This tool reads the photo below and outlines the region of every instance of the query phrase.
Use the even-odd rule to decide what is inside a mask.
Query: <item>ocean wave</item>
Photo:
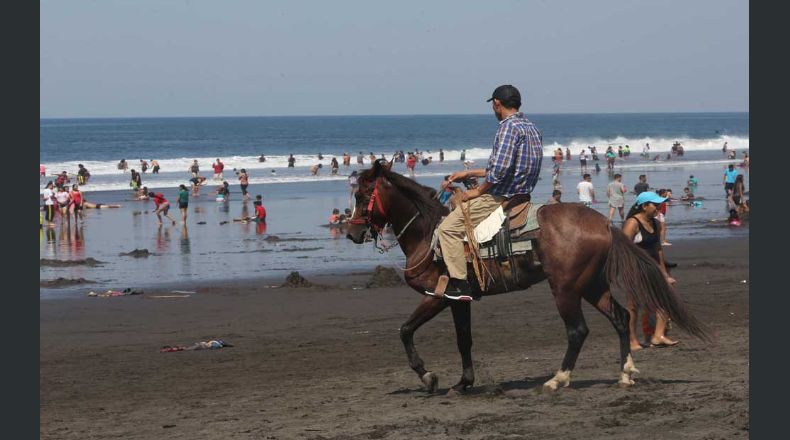
[[[552,142],[544,144],[544,156],[551,156],[556,148],[570,148],[572,154],[575,159],[581,149],[590,146],[596,146],[599,152],[603,153],[608,145],[615,147],[629,145],[633,156],[639,156],[646,144],[650,144],[650,153],[668,152],[674,142],[680,141],[686,151],[711,151],[720,150],[724,142],[728,142],[728,148],[741,150],[749,148],[749,138],[737,136],[721,136],[716,138],[694,139],[654,138],[650,137],[636,138],[615,137],[611,139],[593,138],[574,139],[570,143],[562,144]],[[287,155],[278,155],[266,156],[266,162],[258,162],[258,156],[229,156],[222,154],[223,147],[217,147],[217,156],[204,157],[154,158],[158,160],[162,172],[182,171],[187,172],[193,160],[197,158],[202,174],[212,174],[211,164],[220,157],[225,165],[226,175],[231,169],[263,170],[288,168]],[[43,163],[49,174],[65,170],[71,173],[76,172],[78,163],[82,163],[93,176],[108,175],[122,175],[121,171],[116,168],[119,160],[101,161],[92,160]],[[296,168],[306,168],[321,163],[326,170],[334,156],[342,164],[342,152],[338,154],[326,153],[320,161],[316,155],[294,155]],[[487,160],[491,152],[491,146],[480,146],[470,145],[466,150],[466,159],[476,161]],[[446,161],[459,161],[462,149],[444,150]],[[435,162],[440,158],[438,149],[423,150],[425,158],[431,156]],[[139,159],[127,159],[130,169],[140,170]],[[391,158],[392,152],[376,152],[378,158],[383,154],[387,159]],[[356,155],[352,155],[352,164],[356,166]],[[367,153],[364,159],[365,164],[370,165]]]
[[[676,159],[668,160],[649,161],[641,160],[638,156],[629,160],[618,160],[616,170],[626,169],[634,171],[653,171],[670,168],[694,168],[710,166],[722,166],[734,162],[731,160],[718,159],[704,160],[683,160]],[[280,175],[267,173],[262,176],[252,175],[249,179],[249,184],[285,184],[305,182],[338,181],[346,180],[351,169],[342,166],[338,175],[331,175],[325,166],[317,176],[309,175],[306,170],[296,170],[296,174],[285,175],[283,171]],[[85,192],[92,192],[130,190],[128,172],[124,175],[110,176],[100,176],[79,187]],[[181,183],[189,186],[189,174],[185,171],[181,173],[167,173],[159,175],[154,178],[149,174],[144,179],[143,185],[151,189],[177,188]],[[417,177],[436,177],[446,175],[453,171],[457,171],[455,163],[442,163],[425,167],[418,165],[416,172]],[[209,174],[203,191],[212,191],[221,181],[213,180]],[[224,173],[225,180],[230,183],[232,188],[237,188],[238,182],[236,176],[231,172]],[[578,162],[574,161],[562,166],[568,172],[575,172],[578,168]],[[398,162],[395,166],[394,171],[407,175],[407,171],[404,164]],[[487,155],[484,160],[473,160],[473,167],[482,167],[487,159]],[[551,167],[544,164],[543,171],[549,174]],[[594,162],[589,161],[588,166],[591,171],[594,167]],[[41,179],[40,193],[43,192],[44,179]],[[599,164],[605,169],[605,161],[600,159]]]

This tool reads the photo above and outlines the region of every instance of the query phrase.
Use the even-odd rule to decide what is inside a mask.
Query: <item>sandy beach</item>
[[[348,439],[453,438],[476,439],[521,438],[747,438],[749,434],[749,257],[748,238],[679,241],[665,252],[679,266],[673,270],[679,293],[715,332],[717,342],[711,346],[673,329],[672,335],[683,342],[675,348],[641,350],[633,356],[640,371],[633,388],[617,388],[618,340],[609,322],[589,305],[583,306],[591,333],[581,353],[570,387],[553,394],[540,393],[542,384],[558,368],[565,349],[565,332],[546,282],[522,292],[486,298],[472,306],[476,386],[469,395],[449,397],[445,393],[461,374],[450,313],[446,311],[418,331],[415,343],[428,368],[439,375],[439,394],[428,395],[408,365],[397,331],[421,298],[405,287],[364,288],[371,274],[367,271],[311,278],[320,288],[268,288],[285,278],[215,284],[181,285],[180,290],[196,292],[186,297],[154,298],[179,294],[166,290],[146,289],[145,295],[111,298],[80,297],[40,302],[40,433],[44,439],[153,438],[194,439]],[[159,353],[163,345],[185,345],[218,337],[235,346],[214,350]]]

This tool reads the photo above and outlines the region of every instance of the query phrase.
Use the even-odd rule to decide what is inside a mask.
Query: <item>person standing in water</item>
[[[191,171],[192,177],[197,177],[199,172],[199,165],[197,160],[195,159],[192,164],[189,168],[190,173]]]
[[[90,174],[88,170],[82,165],[84,164],[78,164],[77,179],[78,184],[83,185],[87,183],[89,178],[90,178]]]
[[[73,215],[75,220],[75,225],[78,220],[83,218],[83,206],[84,200],[82,194],[79,190],[79,185],[74,184],[71,191],[70,196],[71,202],[69,210],[71,215]]]
[[[243,195],[243,200],[248,200],[249,198],[247,189],[249,182],[249,178],[245,169],[242,168],[238,174],[238,178],[240,183],[241,191]]]
[[[54,227],[55,205],[56,201],[55,194],[53,190],[55,184],[51,181],[46,184],[45,188],[42,192],[41,196],[43,201],[44,201],[45,217],[49,227]]]
[[[338,171],[339,167],[339,164],[335,156],[331,160],[331,175],[336,175]]]
[[[288,158],[288,167],[291,168],[295,167],[295,160],[296,160],[293,155],[294,154],[290,154]]]
[[[725,194],[729,196],[734,188],[735,182],[738,175],[738,170],[736,170],[733,164],[729,164],[727,168],[724,171],[724,176],[723,180],[724,182]]]
[[[359,185],[358,184],[358,173],[356,169],[348,176],[348,184],[350,189],[349,202],[349,206],[354,207],[353,200],[354,195],[358,189]]]
[[[586,150],[582,149],[579,154],[580,164],[580,169],[581,173],[586,173],[587,171],[587,155]]]
[[[592,205],[595,201],[595,197],[594,188],[592,183],[590,174],[585,173],[583,176],[583,180],[577,184],[577,193],[579,197],[579,201],[586,207],[592,207]]]
[[[69,193],[64,186],[62,186],[57,188],[57,192],[55,194],[55,199],[56,199],[61,216],[62,220],[64,219],[68,222],[70,222],[70,218],[69,209],[71,202],[70,194]]]
[[[158,161],[152,159],[150,162],[151,164],[152,170],[152,174],[159,174],[160,168]]]
[[[625,220],[624,211],[624,197],[627,190],[625,186],[621,181],[622,176],[619,173],[614,175],[614,180],[608,185],[607,190],[609,210],[608,219],[611,224],[616,209],[619,213],[622,222]]]
[[[179,185],[178,199],[178,203],[181,216],[181,224],[184,225],[186,224],[188,204],[189,202],[189,192],[184,184]]]

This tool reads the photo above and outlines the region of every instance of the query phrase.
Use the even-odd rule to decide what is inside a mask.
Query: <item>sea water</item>
[[[41,279],[84,278],[97,282],[79,288],[41,289],[42,299],[110,289],[240,279],[283,279],[292,269],[307,275],[367,270],[378,264],[396,266],[406,261],[399,249],[382,255],[371,244],[357,245],[346,239],[343,231],[325,226],[332,209],[349,207],[348,173],[369,167],[367,156],[372,151],[390,157],[392,151],[418,149],[434,157],[430,165],[417,164],[417,182],[437,188],[443,175],[463,169],[459,157],[464,148],[474,167],[484,167],[497,123],[492,115],[468,116],[309,117],[309,118],[174,118],[174,119],[41,120],[41,161],[52,171],[76,171],[76,163],[86,164],[92,174],[91,182],[83,187],[87,201],[122,204],[120,209],[85,210],[85,222],[79,227],[60,224],[40,233],[40,257],[66,260],[92,257],[105,263],[99,267],[41,268]],[[723,220],[726,210],[721,170],[729,163],[739,163],[742,151],[748,150],[748,114],[662,114],[662,115],[528,115],[542,131],[547,155],[553,148],[569,145],[574,159],[563,163],[560,178],[564,202],[579,201],[575,189],[580,177],[578,151],[582,146],[597,145],[600,156],[601,173],[594,173],[594,161],[587,160],[599,203],[593,208],[607,215],[606,186],[611,181],[602,153],[608,145],[631,145],[631,157],[617,160],[616,170],[630,190],[640,174],[646,174],[652,188],[671,188],[678,199],[689,175],[694,174],[701,181],[696,194],[705,198],[701,207],[679,205],[668,208],[669,240],[748,235],[748,227],[728,228]],[[219,181],[202,188],[200,196],[191,198],[186,229],[166,223],[158,226],[152,201],[135,201],[128,188],[128,174],[116,169],[117,160],[124,157],[134,169],[137,158],[158,159],[164,170],[158,177],[149,173],[142,177],[145,185],[162,192],[172,203],[171,216],[180,221],[176,202],[177,185],[191,177],[187,169],[193,158],[201,162],[201,173],[211,180],[211,161],[220,157],[226,163],[225,178],[231,183],[231,201],[219,204],[210,193]],[[244,203],[232,168],[246,168],[251,176],[250,195],[262,194],[269,217],[265,228],[231,221],[253,213],[252,201]],[[541,178],[532,195],[537,203],[547,200],[552,190],[552,161],[544,159]],[[669,151],[672,143],[682,141],[687,154],[658,161],[639,157],[645,143],[650,143],[651,154]],[[353,156],[351,167],[341,166],[338,177],[329,175],[329,161],[346,151]],[[148,258],[133,258],[118,254],[144,247],[154,254]],[[738,161],[728,160],[720,153],[724,142],[738,151]],[[311,176],[307,167],[323,162],[324,167],[317,176]],[[290,153],[297,157],[297,168],[287,168],[285,160]],[[365,165],[358,167],[355,154],[363,150]],[[445,162],[438,163],[438,148],[445,149]],[[403,163],[395,164],[395,171],[407,173]],[[261,165],[257,156],[264,154],[268,160]],[[633,194],[626,195],[626,204],[633,201]]]

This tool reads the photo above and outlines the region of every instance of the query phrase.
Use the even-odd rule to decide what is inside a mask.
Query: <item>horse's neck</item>
[[[404,196],[399,195],[397,203],[393,207],[399,212],[404,212],[409,214],[391,220],[395,235],[402,234],[398,241],[400,246],[407,258],[407,260],[415,256],[421,258],[427,250],[432,239],[432,235],[437,225],[429,219],[424,217],[422,213],[413,218],[418,211],[415,205]],[[410,225],[408,222],[414,218]]]

